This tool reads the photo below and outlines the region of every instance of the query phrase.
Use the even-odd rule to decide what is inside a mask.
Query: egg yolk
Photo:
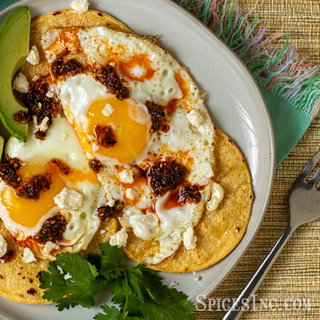
[[[63,188],[66,187],[62,179],[57,175],[52,175],[52,183],[49,190],[41,192],[40,196],[38,200],[34,200],[18,197],[15,192],[11,187],[6,187],[3,191],[1,196],[2,198],[2,203],[6,208],[9,213],[10,218],[17,223],[26,227],[30,228],[35,227],[41,218],[48,213],[48,211],[55,207],[56,205],[53,198],[62,191]]]
[[[94,129],[96,125],[109,125],[113,130],[116,142],[115,144],[107,148],[100,145],[98,150],[93,152],[110,158],[116,158],[121,164],[135,160],[143,151],[147,145],[149,138],[149,127],[146,123],[150,123],[150,116],[146,113],[142,107],[136,107],[133,103],[129,103],[125,100],[121,101],[112,97],[112,98],[96,100],[89,108],[87,115],[88,123],[86,130],[87,135],[94,136]],[[106,106],[107,104],[112,105],[113,111],[109,116],[105,116],[102,111]]]
[[[76,184],[77,182],[88,181],[94,184],[99,182],[98,181],[95,174],[90,171],[85,173],[80,170],[72,169],[70,173],[62,176],[59,168],[49,161],[48,163],[43,163],[40,159],[36,159],[21,167],[18,173],[20,174],[23,181],[37,174],[43,174],[50,173],[51,175],[52,183],[49,190],[43,191],[40,193],[40,197],[36,200],[18,197],[12,187],[6,187],[3,191],[1,195],[2,204],[6,207],[10,217],[13,221],[23,226],[30,228],[37,226],[39,220],[55,207],[54,197],[57,195],[66,187],[66,180],[72,184]]]

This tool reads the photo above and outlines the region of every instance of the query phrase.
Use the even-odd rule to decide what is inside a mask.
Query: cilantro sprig
[[[121,250],[108,244],[100,244],[101,255],[91,254],[86,258],[81,254],[62,253],[57,255],[55,261],[49,263],[48,272],[44,271],[40,279],[41,283],[40,288],[46,289],[42,298],[58,303],[57,307],[59,311],[78,305],[89,308],[95,304],[94,297],[106,285],[111,285],[112,303],[119,307],[105,305],[101,307],[103,312],[96,315],[94,320],[133,320],[146,319],[155,320],[172,319],[191,320],[196,318],[190,313],[194,308],[193,304],[187,300],[187,296],[183,293],[163,285],[161,277],[154,271],[141,264],[134,267],[123,264],[124,256]]]

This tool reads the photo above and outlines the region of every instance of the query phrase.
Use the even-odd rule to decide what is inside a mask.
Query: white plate
[[[173,279],[179,283],[177,289],[185,292],[194,303],[198,295],[206,296],[213,290],[232,269],[248,247],[259,228],[264,216],[270,197],[273,182],[275,163],[275,150],[274,135],[269,114],[257,85],[249,72],[243,64],[229,48],[201,23],[175,3],[168,0],[90,0],[90,7],[110,14],[127,24],[136,34],[158,35],[159,44],[175,56],[178,61],[188,67],[199,85],[201,90],[208,93],[206,102],[214,123],[231,137],[242,151],[248,163],[252,177],[255,198],[251,218],[245,236],[237,247],[224,259],[215,265],[200,272],[201,280],[196,282],[192,273],[180,274],[161,273],[168,285]],[[42,319],[50,320],[91,319],[100,310],[99,305],[110,298],[107,293],[98,297],[96,307],[89,309],[78,307],[68,311],[58,312],[54,305],[36,306],[15,303],[0,297],[0,316],[5,319],[15,320]],[[14,4],[0,12],[0,24],[8,13],[23,5],[28,6],[33,17],[53,11],[69,8],[71,0],[23,0]]]

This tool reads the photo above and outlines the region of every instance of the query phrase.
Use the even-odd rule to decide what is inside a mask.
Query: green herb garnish
[[[187,300],[187,296],[183,293],[162,284],[162,280],[156,272],[141,264],[134,267],[123,264],[124,255],[120,249],[107,244],[100,244],[101,256],[92,253],[86,258],[81,254],[60,253],[56,257],[56,261],[49,263],[48,272],[44,271],[40,278],[41,284],[40,288],[47,289],[44,293],[43,298],[57,303],[58,311],[79,305],[89,308],[95,304],[94,297],[104,286],[112,284],[112,302],[120,307],[102,305],[103,313],[97,314],[93,319],[100,320],[131,320],[148,319],[157,320],[170,319],[192,320],[196,318],[190,313],[194,308],[193,304]]]

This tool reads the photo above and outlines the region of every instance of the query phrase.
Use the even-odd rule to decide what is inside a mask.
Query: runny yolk
[[[149,55],[147,54],[135,54],[132,59],[126,62],[121,61],[120,63],[119,61],[119,69],[121,73],[129,79],[133,81],[140,81],[142,82],[146,80],[150,80],[154,75],[156,71],[152,68],[151,63],[149,59]],[[135,75],[134,72],[134,68],[138,66],[144,71],[141,75]]]
[[[98,183],[98,181],[94,173],[90,171],[86,173],[82,171],[71,168],[71,172],[67,175],[65,175],[50,161],[47,163],[43,163],[40,158],[34,158],[30,162],[20,168],[18,172],[21,176],[22,182],[37,174],[51,174],[52,183],[49,190],[41,191],[39,199],[35,200],[18,197],[12,187],[6,187],[1,194],[1,198],[2,203],[6,208],[11,219],[15,222],[23,226],[30,228],[35,227],[38,223],[40,219],[56,206],[53,198],[57,195],[66,187],[66,180],[73,185],[79,182],[88,181],[93,184]]]
[[[40,193],[40,196],[38,200],[34,200],[18,197],[15,192],[11,187],[6,187],[3,191],[1,195],[2,199],[2,203],[6,208],[9,213],[10,218],[17,223],[26,227],[30,228],[35,227],[41,218],[48,213],[48,211],[56,206],[53,198],[62,191],[62,189],[66,186],[62,179],[59,175],[52,175],[52,183],[49,190]]]
[[[98,150],[93,152],[104,156],[117,159],[121,164],[135,160],[143,151],[147,145],[149,137],[149,129],[147,123],[150,123],[150,117],[146,113],[142,107],[138,107],[130,103],[125,100],[121,101],[112,97],[112,98],[96,100],[89,108],[87,115],[88,123],[86,135],[94,136],[94,129],[96,125],[111,126],[112,129],[115,136],[116,143],[113,145],[106,148],[100,145]],[[107,104],[111,105],[114,110],[110,116],[105,116],[102,112],[106,105]]]

